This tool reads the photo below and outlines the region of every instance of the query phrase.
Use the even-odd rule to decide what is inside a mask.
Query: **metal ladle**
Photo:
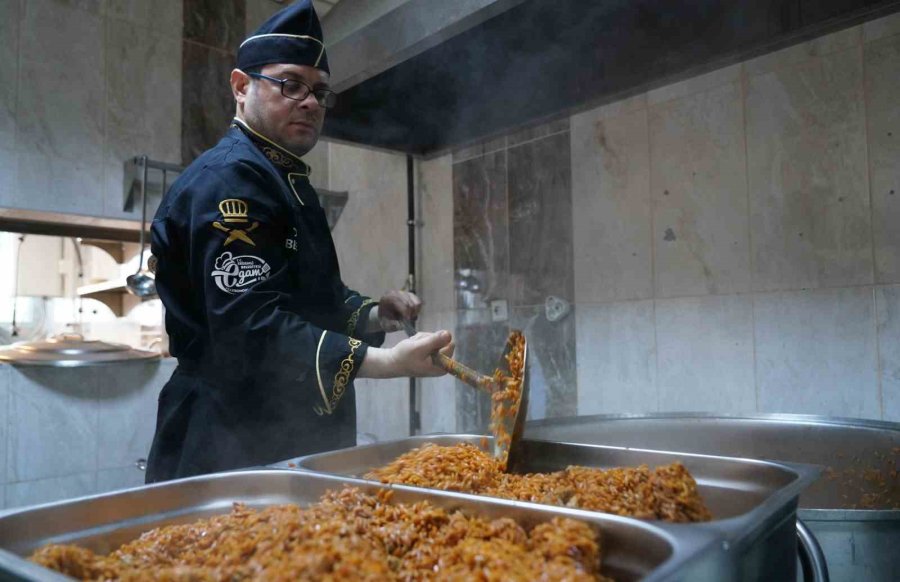
[[[141,184],[142,212],[140,236],[140,254],[138,268],[136,272],[126,278],[126,287],[129,292],[134,295],[142,298],[156,294],[155,279],[153,273],[143,268],[143,259],[145,248],[145,232],[147,201],[147,190],[148,168],[147,157],[143,155],[141,159],[142,165],[142,179]],[[165,193],[166,187],[166,172],[163,170],[162,192]]]
[[[510,471],[521,461],[521,449],[519,445],[521,440],[528,408],[529,392],[527,369],[527,341],[524,341],[522,357],[522,382],[515,416],[501,418],[503,429],[511,436],[508,444],[500,443],[495,432],[491,445],[492,456],[500,461],[504,471]],[[432,357],[434,364],[466,384],[487,393],[493,399],[495,391],[503,389],[503,385],[492,377],[480,373],[437,351]],[[507,366],[507,358],[514,346],[513,341],[514,337],[522,332],[513,330],[510,334],[499,364],[500,370]],[[402,326],[410,338],[416,334],[415,326],[409,320],[402,320]]]

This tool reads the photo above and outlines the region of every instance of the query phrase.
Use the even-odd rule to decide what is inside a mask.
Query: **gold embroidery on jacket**
[[[353,337],[361,312],[361,310],[365,307],[371,304],[376,303],[376,301],[372,299],[366,299],[353,313],[348,320],[347,331],[346,335]]]
[[[362,343],[360,340],[349,338],[350,354],[340,362],[338,371],[334,378],[334,384],[332,394],[330,401],[326,403],[326,407],[315,406],[314,410],[318,415],[329,414],[333,413],[337,404],[343,396],[349,383],[350,376],[355,368],[355,355],[357,350]]]

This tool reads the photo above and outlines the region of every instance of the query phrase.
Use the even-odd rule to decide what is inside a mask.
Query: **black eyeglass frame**
[[[251,72],[246,74],[251,77],[268,80],[281,86],[281,94],[286,98],[297,101],[302,101],[308,98],[310,94],[314,95],[318,104],[325,109],[332,109],[336,103],[336,95],[334,91],[326,88],[314,88],[302,81],[295,79],[279,79],[259,73]],[[299,97],[292,97],[284,92],[286,83],[295,83],[306,89],[305,93]]]

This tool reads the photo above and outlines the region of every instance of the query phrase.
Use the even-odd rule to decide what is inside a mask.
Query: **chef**
[[[434,352],[453,353],[449,332],[420,333],[388,349],[380,349],[386,331],[393,331],[398,320],[416,320],[422,302],[413,294],[395,290],[375,301],[343,284],[331,233],[302,157],[316,145],[327,109],[334,104],[321,28],[311,1],[302,0],[278,12],[240,45],[230,81],[237,112],[229,130],[217,145],[197,158],[182,174],[162,200],[151,227],[157,289],[166,309],[166,327],[178,366],[159,396],[156,430],[147,466],[147,483],[224,470],[260,465],[295,456],[356,445],[354,379],[442,375],[429,358]]]

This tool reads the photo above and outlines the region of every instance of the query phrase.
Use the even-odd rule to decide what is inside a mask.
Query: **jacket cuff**
[[[316,352],[316,378],[321,397],[321,404],[314,407],[314,411],[320,415],[333,413],[346,393],[352,389],[352,383],[358,372],[369,346],[361,340],[332,332],[324,331],[320,337]]]
[[[348,336],[360,339],[369,344],[378,347],[383,344],[386,334],[382,331],[367,331],[369,321],[370,313],[379,303],[373,299],[360,296],[353,298],[351,304],[353,310],[348,318],[347,327],[345,331]]]

